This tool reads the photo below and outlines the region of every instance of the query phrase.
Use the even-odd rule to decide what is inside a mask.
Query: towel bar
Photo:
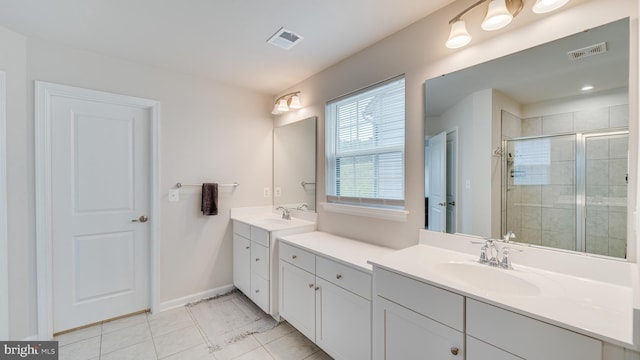
[[[179,182],[174,186],[177,188],[181,188],[185,186],[197,186],[199,187],[203,185],[201,184],[187,184]],[[239,183],[235,182],[234,183],[222,184],[218,184],[218,186],[225,186],[238,187],[239,185]]]

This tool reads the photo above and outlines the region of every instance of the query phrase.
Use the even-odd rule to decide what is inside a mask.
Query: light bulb
[[[481,25],[482,29],[487,31],[491,31],[500,29],[508,25],[513,19],[513,15],[509,11],[506,5],[506,0],[491,0],[489,4],[486,16]]]
[[[466,28],[465,22],[462,19],[455,21],[452,25],[450,36],[445,44],[447,48],[453,49],[462,47],[466,45],[471,41],[471,37]]]
[[[280,99],[278,103],[277,110],[280,112],[288,112],[289,110],[289,108],[287,104],[287,100],[283,98],[284,99]]]
[[[558,9],[563,6],[569,2],[569,0],[537,0],[532,9],[533,12],[539,14],[551,12]]]
[[[293,95],[291,98],[289,105],[289,108],[294,109],[300,109],[302,106],[300,102],[300,99],[298,95]]]

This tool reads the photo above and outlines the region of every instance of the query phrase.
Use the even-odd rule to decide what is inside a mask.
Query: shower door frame
[[[508,160],[504,153],[508,153],[509,143],[515,141],[571,136],[575,136],[575,154],[574,159],[575,167],[574,171],[575,181],[575,241],[576,251],[585,253],[586,249],[586,166],[587,160],[586,155],[586,142],[588,138],[595,137],[622,135],[629,135],[629,128],[611,128],[609,129],[586,130],[578,132],[574,132],[531,136],[515,138],[503,138],[501,142],[502,149],[506,150],[502,155],[502,176],[503,186],[501,186],[502,197],[501,204],[503,209],[501,219],[501,228],[504,234],[508,231],[507,226],[508,213],[507,204],[509,177]],[[627,212],[629,198],[627,193]],[[627,162],[629,161],[630,153],[627,157]],[[628,236],[626,240],[628,248]],[[627,165],[627,172],[629,169],[629,165]],[[627,151],[631,150],[628,146]]]

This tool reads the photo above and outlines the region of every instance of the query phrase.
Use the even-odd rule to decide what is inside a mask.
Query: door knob
[[[148,221],[148,217],[147,217],[143,215],[141,216],[137,219],[134,219],[130,221],[132,222],[137,222],[146,223]]]
[[[442,202],[437,204],[440,206],[446,207],[446,203]]]
[[[460,350],[456,347],[452,347],[451,350],[450,348],[451,354],[456,355],[458,355],[459,351]]]

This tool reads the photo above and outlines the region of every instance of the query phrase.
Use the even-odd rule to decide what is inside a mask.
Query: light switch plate
[[[175,202],[179,201],[179,190],[177,189],[170,189],[169,192],[169,202]]]
[[[281,187],[275,187],[274,192],[274,196],[276,197],[280,197],[282,193],[281,191]]]
[[[265,187],[263,191],[264,197],[266,198],[271,197],[271,189],[269,187]]]

